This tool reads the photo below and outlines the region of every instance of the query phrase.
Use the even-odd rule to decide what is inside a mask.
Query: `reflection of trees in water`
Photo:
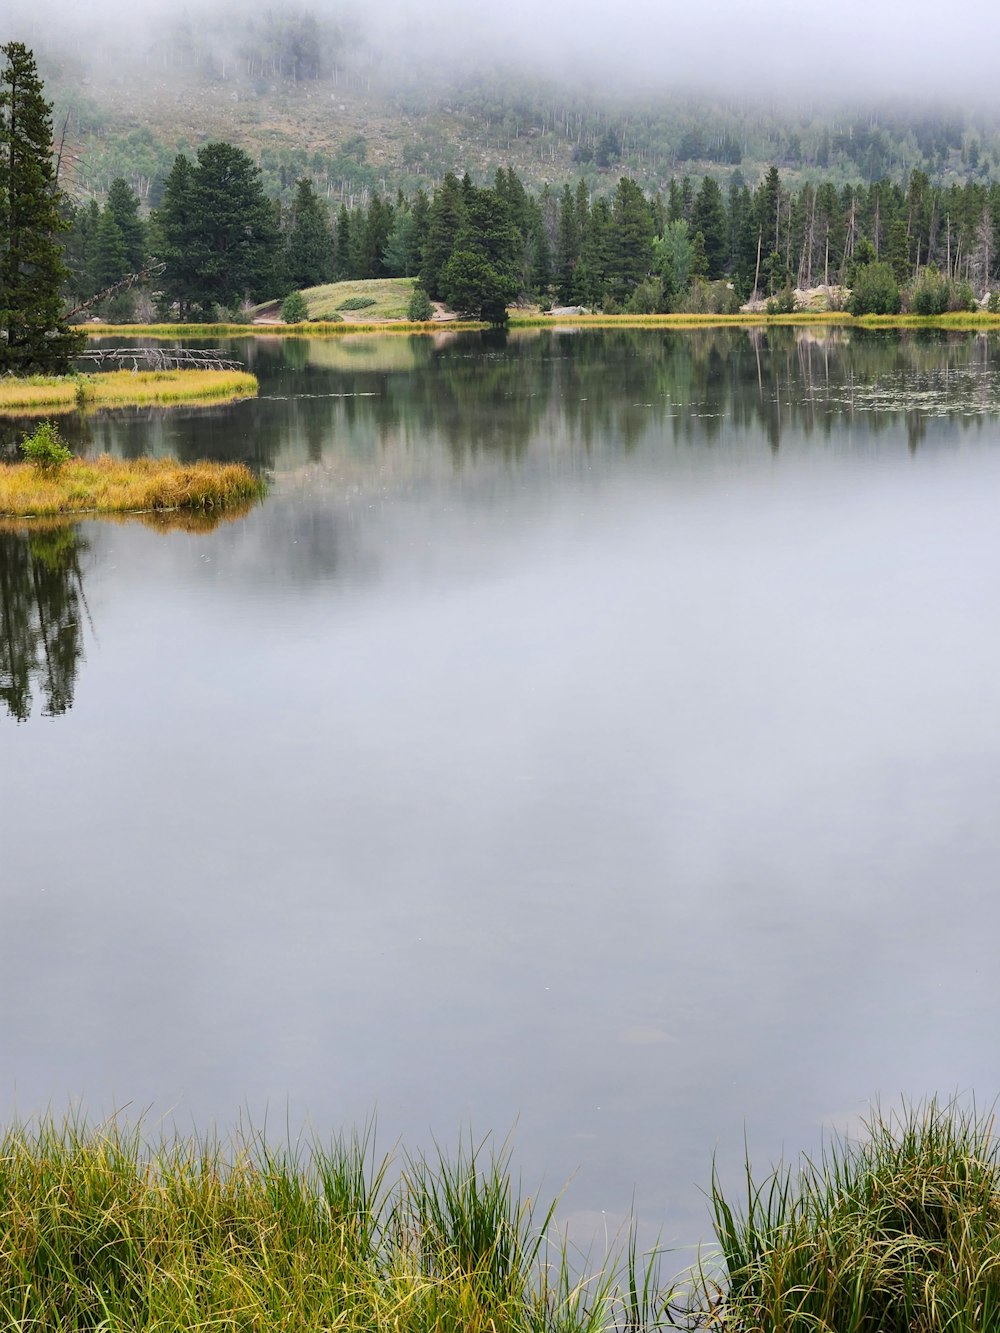
[[[219,342],[225,353],[245,361],[261,380],[261,398],[233,406],[146,408],[61,418],[61,428],[77,450],[123,454],[169,453],[181,458],[239,459],[263,471],[297,459],[318,463],[327,449],[373,457],[387,442],[423,449],[438,439],[456,463],[477,457],[519,460],[535,442],[629,450],[651,435],[700,447],[747,432],[778,448],[785,432],[829,435],[838,425],[862,423],[871,435],[904,423],[912,447],[922,438],[928,411],[951,420],[1000,412],[999,335],[942,330],[910,331],[812,326],[744,327],[513,331],[500,343],[473,333]],[[31,422],[0,427],[0,446],[13,447]]]
[[[33,690],[40,691],[45,716],[63,715],[72,705],[78,665],[83,656],[83,617],[88,614],[83,588],[80,560],[86,547],[74,525],[0,530],[0,694],[10,714],[21,722],[31,715]]]

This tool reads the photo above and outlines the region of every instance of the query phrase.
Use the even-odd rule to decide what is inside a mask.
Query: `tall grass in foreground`
[[[454,1157],[407,1159],[400,1174],[376,1154],[370,1133],[277,1154],[255,1135],[226,1155],[216,1141],[176,1137],[147,1149],[139,1132],[111,1124],[93,1132],[73,1122],[43,1122],[10,1128],[0,1141],[0,1324],[13,1330],[100,1330],[105,1333],[150,1333],[154,1330],[318,1330],[481,1333],[574,1333],[661,1327],[667,1302],[636,1274],[634,1249],[584,1281],[574,1277],[564,1244],[550,1235],[552,1209],[539,1210],[513,1185],[506,1156],[462,1147]]]
[[[169,458],[116,459],[106,455],[93,459],[75,458],[58,468],[43,470],[30,463],[0,463],[0,518],[186,509],[193,510],[212,510],[246,506],[263,496],[263,484],[243,463],[196,462],[185,464]]]
[[[867,1137],[859,1144],[836,1138],[815,1162],[805,1158],[796,1174],[781,1168],[757,1184],[747,1166],[746,1197],[740,1209],[725,1197],[717,1178],[712,1181],[712,1204],[726,1274],[720,1287],[701,1275],[702,1309],[713,1326],[739,1333],[966,1333],[1000,1329],[1000,1163],[991,1120],[954,1105],[932,1102],[885,1118],[876,1112],[866,1124]]]

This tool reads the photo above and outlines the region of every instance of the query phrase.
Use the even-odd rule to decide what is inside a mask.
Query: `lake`
[[[277,1140],[307,1124],[323,1137],[378,1115],[380,1141],[418,1150],[465,1135],[507,1137],[527,1191],[567,1192],[560,1212],[578,1238],[604,1241],[634,1205],[644,1236],[686,1249],[710,1234],[704,1192],[713,1164],[735,1181],[746,1139],[756,1166],[816,1145],[830,1127],[855,1128],[870,1102],[974,1092],[987,1106],[998,1093],[1000,789],[1000,348],[996,334],[892,334],[810,329],[463,334],[223,343],[260,378],[260,399],[223,408],[123,411],[69,422],[65,432],[81,450],[243,459],[271,477],[270,498],[246,517],[199,532],[100,522],[0,534],[0,779],[3,929],[0,933],[0,1100],[5,1117],[76,1107],[202,1129],[262,1120]],[[19,439],[25,423],[4,424],[0,444]]]

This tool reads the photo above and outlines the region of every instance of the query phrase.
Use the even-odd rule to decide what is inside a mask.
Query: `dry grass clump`
[[[859,1143],[836,1139],[815,1163],[805,1158],[797,1173],[779,1169],[757,1185],[747,1167],[745,1202],[736,1208],[725,1197],[716,1179],[712,1191],[716,1230],[722,1249],[726,1279],[720,1288],[706,1278],[704,1308],[713,1312],[711,1326],[739,1333],[970,1333],[1000,1328],[1000,1164],[992,1121],[950,1104],[931,1103],[885,1118],[876,1113],[866,1125],[867,1138]]]
[[[16,517],[168,510],[215,510],[252,503],[262,496],[262,483],[243,463],[195,462],[187,465],[168,458],[117,459],[106,455],[93,459],[74,459],[55,469],[42,469],[30,463],[0,463],[0,516]]]
[[[0,377],[0,412],[25,414],[40,410],[64,412],[87,408],[185,401],[228,401],[257,395],[257,379],[247,372],[223,370],[178,369],[153,371],[122,370],[84,375],[56,377],[34,376],[22,378]]]

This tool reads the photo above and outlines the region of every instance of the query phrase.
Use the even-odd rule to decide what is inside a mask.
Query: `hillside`
[[[307,13],[279,13],[247,20],[237,42],[222,43],[218,27],[170,26],[138,55],[93,68],[43,34],[36,50],[58,125],[66,124],[63,181],[77,197],[102,196],[115,176],[124,175],[143,200],[153,207],[174,155],[222,138],[247,149],[262,168],[266,192],[288,201],[297,179],[307,173],[330,202],[363,203],[373,194],[433,187],[449,169],[486,181],[500,165],[511,165],[531,187],[585,179],[595,193],[605,193],[624,172],[648,190],[662,189],[672,176],[711,174],[727,182],[737,169],[752,186],[773,162],[792,188],[804,180],[871,181],[886,176],[902,182],[915,166],[942,184],[991,179],[1000,166],[1000,125],[996,117],[884,105],[846,111],[734,98],[685,96],[665,86],[630,98],[608,92],[599,84],[513,73],[500,67],[419,70],[381,58],[359,37],[325,28]]]

